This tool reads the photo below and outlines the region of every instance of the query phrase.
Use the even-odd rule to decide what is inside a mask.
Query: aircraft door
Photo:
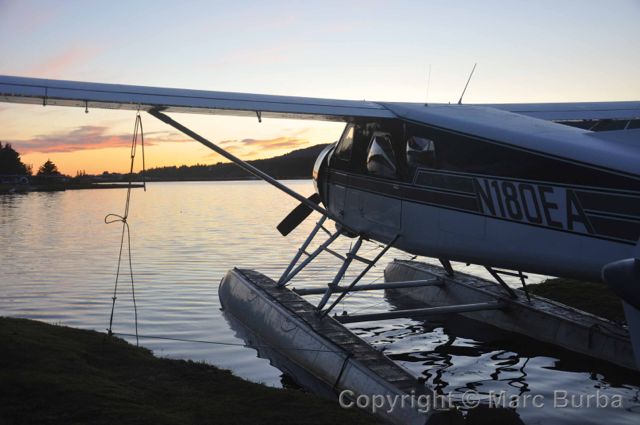
[[[369,235],[378,237],[384,240],[390,240],[400,232],[401,224],[401,192],[398,179],[398,164],[391,140],[391,134],[387,132],[375,131],[370,137],[366,151],[366,175],[350,174],[348,188],[346,196],[347,211],[354,221],[358,223],[357,229]]]
[[[468,154],[464,151],[447,151],[447,145],[440,142],[435,133],[411,129],[405,148],[407,164],[415,195],[407,198],[417,198],[424,202],[415,202],[409,199],[403,205],[404,218],[406,221],[405,232],[412,237],[412,244],[419,246],[423,249],[440,255],[453,253],[470,257],[487,249],[485,240],[486,218],[476,213],[476,198],[472,178],[443,171],[443,164],[448,164],[451,160],[451,156],[457,157]]]

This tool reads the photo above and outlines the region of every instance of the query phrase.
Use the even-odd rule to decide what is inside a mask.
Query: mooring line
[[[261,344],[249,344],[225,342],[220,341],[202,340],[191,339],[170,337],[151,335],[132,334],[119,332],[111,332],[111,335],[127,336],[131,337],[174,341],[217,345],[230,346],[235,346],[249,348],[258,348],[281,349],[299,351],[321,352],[336,353],[344,353],[344,351],[334,350],[327,350],[307,348],[286,347],[278,348],[269,345]]]
[[[104,221],[107,225],[116,222],[122,222],[122,230],[113,295],[112,298],[112,306],[109,323],[108,334],[113,335],[112,328],[121,265],[122,254],[126,232],[129,268],[131,281],[131,287],[134,310],[136,345],[139,345],[138,330],[138,318],[134,279],[132,263],[130,226],[127,220],[129,213],[134,166],[138,140],[138,132],[140,136],[142,155],[142,162],[143,187],[146,192],[145,162],[144,147],[144,134],[139,109],[136,115],[132,140],[130,158],[131,158],[128,185],[124,211],[123,215],[110,213],[105,216]]]

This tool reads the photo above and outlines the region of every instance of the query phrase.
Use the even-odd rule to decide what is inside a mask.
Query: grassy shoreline
[[[545,281],[539,284],[533,284],[527,285],[529,291],[533,294],[556,301],[589,313],[611,320],[618,322],[625,322],[625,317],[621,301],[619,297],[613,293],[606,284],[599,282],[585,282],[562,278],[553,278]]]
[[[298,391],[272,388],[246,381],[216,367],[197,362],[157,358],[149,350],[130,345],[126,341],[97,332],[52,325],[25,319],[0,318],[0,424],[51,424],[55,423],[112,424],[258,424],[262,423],[301,424],[347,423],[352,424],[377,423],[375,418],[363,412],[343,409],[334,402]]]

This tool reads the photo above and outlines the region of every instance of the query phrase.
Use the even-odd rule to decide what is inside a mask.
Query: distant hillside
[[[266,159],[247,161],[252,165],[264,172],[279,179],[311,178],[313,165],[318,155],[328,144],[320,144],[308,148],[296,150],[284,155]],[[233,163],[218,163],[213,165],[175,166],[154,168],[147,170],[146,175],[149,180],[170,180],[174,181],[195,180],[237,180],[250,178],[252,176]]]

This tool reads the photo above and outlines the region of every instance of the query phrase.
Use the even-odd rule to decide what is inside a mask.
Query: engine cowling
[[[333,143],[322,150],[315,161],[313,169],[312,176],[316,193],[320,196],[320,199],[324,206],[328,208],[326,195],[327,193],[327,184],[329,161],[332,153],[335,147],[336,143]]]

